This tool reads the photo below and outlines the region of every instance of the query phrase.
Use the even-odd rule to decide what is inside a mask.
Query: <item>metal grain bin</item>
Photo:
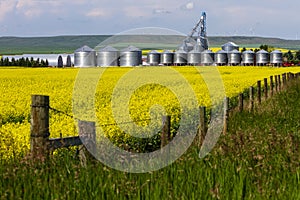
[[[206,50],[202,52],[201,53],[201,64],[207,66],[212,65],[214,62],[214,53],[210,50]]]
[[[235,66],[240,65],[241,61],[241,52],[239,52],[239,51],[235,49],[229,52],[228,53],[228,64],[232,66]]]
[[[223,50],[219,50],[219,51],[215,53],[215,63],[220,66],[222,66],[227,65],[228,61],[227,54],[227,52]]]
[[[255,63],[255,53],[253,51],[249,50],[245,51],[242,54],[242,64],[246,66],[253,66]]]
[[[160,55],[161,57],[160,53],[154,50],[150,51],[147,55],[147,60],[148,64],[152,66],[156,66],[160,64]]]
[[[235,50],[239,50],[239,46],[232,42],[227,42],[229,43],[224,43],[226,44],[222,45],[222,50],[229,52]]]
[[[179,50],[175,52],[174,55],[174,65],[183,66],[181,65],[186,65],[187,63],[187,52],[183,50]]]
[[[201,52],[197,50],[193,50],[189,52],[188,51],[187,58],[187,63],[190,65],[197,66],[195,65],[200,65],[201,63]]]
[[[95,67],[96,65],[96,52],[92,49],[86,45],[78,49],[74,52],[74,66],[77,67]]]
[[[264,66],[268,64],[270,60],[269,59],[269,54],[268,52],[264,50],[259,50],[261,51],[256,52],[256,65],[259,66]]]
[[[161,53],[161,64],[166,65],[168,66],[173,64],[174,53],[168,50],[165,50],[165,51]]]
[[[283,62],[283,56],[282,52],[278,50],[275,50],[271,52],[270,55],[270,63],[275,66],[281,66]]]
[[[139,49],[133,46],[129,46],[129,47],[122,49],[120,55],[120,66],[138,66],[142,64],[142,51]]]
[[[119,66],[119,50],[116,49],[110,46],[107,46],[97,51],[97,66]]]

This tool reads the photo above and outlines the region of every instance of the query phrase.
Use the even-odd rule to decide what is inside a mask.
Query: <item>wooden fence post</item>
[[[270,76],[270,95],[273,96],[273,95],[274,90],[273,92],[274,88],[273,76]]]
[[[250,111],[253,111],[254,107],[254,88],[252,85],[249,89],[249,93],[250,107],[249,106]]]
[[[225,135],[227,133],[228,127],[229,111],[229,97],[225,97],[224,106],[224,119],[223,134]]]
[[[286,79],[287,81],[286,77],[286,73],[282,74],[282,82],[283,88],[284,88],[286,84]]]
[[[168,144],[168,142],[169,142],[171,138],[169,137],[171,136],[170,132],[171,120],[171,116],[166,115],[168,116],[163,116],[162,120],[163,122],[163,126],[161,136],[161,148]]]
[[[278,75],[278,91],[281,91],[281,86],[282,88],[281,81],[281,75]]]
[[[202,145],[206,135],[207,128],[206,123],[207,123],[206,116],[206,108],[205,106],[201,106],[200,109],[200,122],[198,136],[199,142],[198,146],[201,148]]]
[[[266,100],[268,97],[268,79],[266,78],[264,78],[264,96]]]
[[[257,93],[258,103],[261,104],[261,81],[259,81],[261,80],[257,81]]]
[[[274,77],[275,79],[275,83],[274,88],[275,86],[275,91],[278,92],[278,76],[276,75]]]
[[[79,153],[80,161],[81,159],[81,164],[84,166],[86,166],[87,161],[94,161],[96,160],[93,155],[95,155],[97,150],[96,145],[96,131],[95,122],[85,121],[81,121],[79,120],[78,122],[79,134],[81,140],[84,147]]]
[[[30,146],[31,154],[33,159],[39,159],[44,160],[49,153],[48,148],[48,141],[50,133],[49,132],[49,96],[37,95],[32,95],[31,98],[31,118],[30,139]]]
[[[239,103],[238,104],[238,108],[239,112],[242,112],[243,110],[243,105],[244,101],[243,103],[244,99],[243,93],[239,93],[238,99]]]

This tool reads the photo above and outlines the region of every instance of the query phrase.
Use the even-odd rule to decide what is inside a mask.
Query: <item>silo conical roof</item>
[[[169,50],[165,50],[162,52],[168,54],[169,53],[173,53],[173,52]]]
[[[271,54],[276,53],[283,53],[279,50],[275,50],[271,52]]]
[[[222,54],[220,53],[224,53],[225,54],[226,53],[227,55],[227,51],[221,50],[217,51],[216,53]]]
[[[246,50],[246,51],[241,52],[244,54],[248,53],[246,54],[254,54],[254,52],[250,50]]]
[[[262,49],[263,50],[260,50],[256,53],[259,54],[265,54],[270,53],[266,51]]]
[[[99,52],[115,52],[119,51],[119,50],[115,48],[110,46],[107,46],[99,50]]]
[[[91,52],[95,50],[86,45],[85,45],[81,47],[74,51],[77,52]]]
[[[131,45],[121,50],[122,52],[126,52],[137,51],[142,51],[140,49],[134,46]]]
[[[148,54],[155,54],[159,53],[159,52],[155,50],[151,50]]]
[[[187,53],[185,50],[181,49],[180,49],[175,52],[176,53]]]
[[[214,53],[210,50],[205,50],[201,53]]]
[[[228,53],[241,53],[241,52],[235,49],[233,49],[233,50]]]
[[[232,42],[228,42],[224,44],[223,43],[222,47],[229,46],[239,47],[238,46],[238,45]]]

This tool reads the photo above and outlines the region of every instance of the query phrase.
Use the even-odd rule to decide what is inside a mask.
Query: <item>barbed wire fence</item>
[[[32,95],[31,114],[31,151],[33,158],[41,156],[45,157],[49,152],[59,148],[83,145],[82,138],[89,140],[92,146],[96,143],[96,133],[95,128],[100,127],[105,127],[123,125],[142,122],[148,122],[156,119],[150,118],[140,119],[115,123],[103,123],[98,125],[94,122],[83,121],[73,115],[50,106],[49,101],[49,96],[36,95]],[[255,98],[258,105],[261,103],[261,92],[265,92],[265,99],[273,95],[274,91],[279,92],[286,88],[288,81],[299,79],[300,73],[292,74],[294,73],[285,73],[281,75],[270,76],[270,85],[265,77],[264,82],[264,89],[261,88],[261,79],[249,87],[249,99],[247,100],[249,104],[249,110],[252,111],[254,106]],[[49,110],[57,114],[63,115],[75,120],[78,121],[79,135],[81,136],[64,137],[49,139],[50,134],[49,131]],[[199,124],[197,135],[199,141],[198,145],[200,146],[203,141],[210,122],[210,110],[203,106],[199,107],[200,119],[194,124]],[[172,139],[170,134],[171,124],[171,118],[181,116],[181,113],[177,114],[173,114],[162,117],[163,123],[163,127],[161,133],[161,147],[165,146]],[[229,105],[230,101],[227,96],[224,101],[224,127],[223,134],[226,134],[228,125],[229,111],[234,110],[232,106]],[[243,92],[236,96],[238,99],[238,103],[237,107],[239,112],[243,112],[245,108],[245,100]],[[256,96],[254,90],[254,86],[256,86]],[[275,78],[275,82],[273,82],[273,78]],[[268,96],[269,93],[272,94]]]

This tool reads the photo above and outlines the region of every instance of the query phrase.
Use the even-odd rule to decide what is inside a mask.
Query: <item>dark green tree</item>
[[[283,55],[283,57],[287,59],[287,61],[291,61],[295,58],[294,57],[291,51],[289,50],[288,52]]]
[[[58,68],[62,68],[63,66],[63,60],[61,54],[58,58],[57,68],[58,66]]]

